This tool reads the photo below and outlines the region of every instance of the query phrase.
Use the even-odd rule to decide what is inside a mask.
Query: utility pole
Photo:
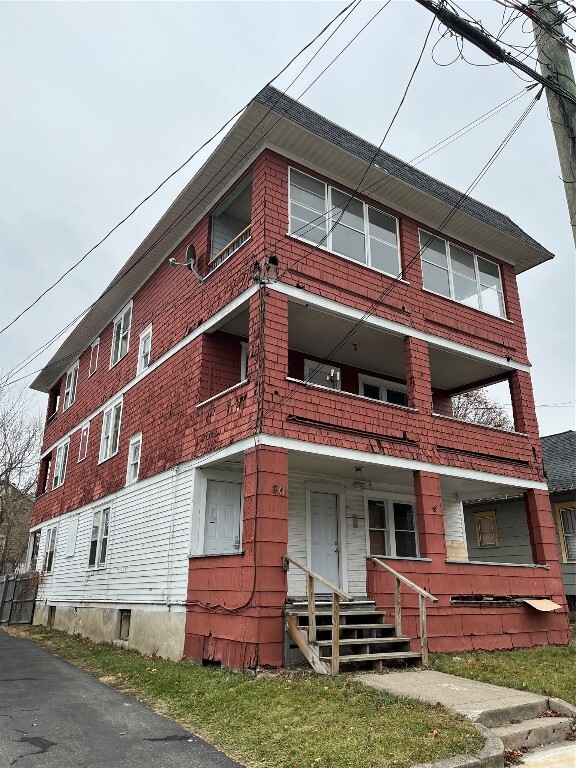
[[[562,14],[558,11],[556,0],[529,0],[530,4],[526,5],[520,0],[511,0],[502,4],[521,11],[532,19],[542,75],[504,49],[482,29],[449,10],[441,0],[415,0],[436,15],[447,28],[473,44],[496,61],[515,67],[545,87],[556,141],[574,240],[576,245],[576,86],[562,27]]]
[[[576,85],[567,47],[563,43],[559,38],[563,36],[562,15],[559,11],[555,0],[531,0],[529,4],[541,72],[543,76],[558,83],[563,90],[567,91],[576,98]],[[560,164],[574,240],[576,245],[576,104],[551,88],[545,88]],[[549,32],[550,27],[559,34],[554,35]]]

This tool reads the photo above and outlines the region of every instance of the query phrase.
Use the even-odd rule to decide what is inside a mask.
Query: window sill
[[[237,552],[221,553],[211,553],[201,554],[189,555],[189,559],[213,558],[220,557],[228,557],[245,556],[245,550],[241,550]]]
[[[348,392],[344,390],[340,390],[309,382],[304,380],[291,377],[286,377],[286,381],[288,382],[301,384],[305,386],[342,395],[367,402],[373,403],[417,414],[418,410],[409,406],[405,406],[385,401],[378,400],[354,393]]]
[[[366,560],[370,560],[375,557],[376,557],[382,560],[390,560],[412,562],[432,562],[432,558],[410,557],[404,557],[385,555],[373,555],[371,554],[366,556]]]
[[[423,287],[422,291],[431,295],[439,297],[456,305],[484,315],[487,317],[502,321],[511,324],[515,324],[514,321],[508,319],[507,317],[493,314],[479,308],[472,307],[457,300]]]
[[[239,382],[224,390],[197,404],[196,407],[199,408],[219,398],[224,396],[234,390],[247,383],[250,380],[247,378]]]
[[[409,285],[410,283],[402,277],[400,277],[396,274],[387,273],[372,266],[331,250],[324,246],[316,244],[312,241],[308,241],[294,234],[287,232],[286,237],[309,246],[313,246],[313,250],[319,250],[323,252],[365,268],[380,275],[383,275],[393,281]]]
[[[98,465],[100,465],[111,459],[118,454],[118,449],[115,453],[103,458],[99,458],[98,463]]]
[[[109,366],[109,370],[111,370],[123,360],[128,354],[128,349],[125,354],[116,361],[114,362],[111,361]]]
[[[447,559],[444,561],[449,564],[466,565],[472,565],[489,566],[526,568],[535,569],[540,569],[549,570],[550,566],[546,564],[545,565],[539,564],[506,563],[501,562],[485,561],[457,560]]]

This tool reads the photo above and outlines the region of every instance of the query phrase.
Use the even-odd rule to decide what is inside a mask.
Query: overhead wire
[[[107,240],[118,229],[127,221],[149,200],[204,149],[211,143],[238,117],[246,110],[252,100],[250,100],[221,126],[214,134],[201,145],[164,179],[123,218],[113,227],[93,246],[79,259],[64,272],[60,277],[44,290],[41,294],[6,325],[0,329],[0,335],[4,332],[40,301],[43,297],[57,286],[63,279],[75,269],[95,250]],[[362,0],[354,0],[343,9],[308,43],[267,83],[268,87],[274,82],[307,50],[343,15],[347,13],[350,9],[355,10]],[[307,65],[301,70],[296,79],[301,75],[317,54],[315,54]]]

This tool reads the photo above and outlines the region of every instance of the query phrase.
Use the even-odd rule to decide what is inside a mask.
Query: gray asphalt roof
[[[410,165],[350,132],[271,86],[267,86],[258,93],[254,100],[342,149],[369,163],[375,163],[382,169],[414,187],[452,206],[457,206],[462,211],[484,223],[539,250],[543,253],[551,255],[547,249],[532,238],[513,222],[509,217],[470,197],[462,198],[463,193],[447,185]]]
[[[541,437],[541,441],[543,450],[544,464],[550,491],[568,490],[576,488],[576,432],[571,430],[562,433]]]

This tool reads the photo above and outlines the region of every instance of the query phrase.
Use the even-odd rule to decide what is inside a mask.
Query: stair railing
[[[291,563],[306,574],[307,584],[307,593],[309,616],[308,639],[310,644],[316,643],[317,637],[317,629],[315,603],[315,590],[314,581],[316,580],[328,588],[332,593],[332,655],[330,667],[330,672],[333,677],[339,673],[340,645],[340,600],[343,599],[348,602],[353,602],[353,597],[290,555],[285,555],[284,559],[285,563]]]
[[[433,602],[437,602],[438,598],[432,595],[422,588],[415,584],[404,576],[376,557],[371,557],[373,562],[387,571],[394,577],[394,611],[395,633],[398,637],[402,635],[401,596],[401,584],[403,583],[417,593],[419,598],[419,619],[422,663],[424,667],[428,667],[428,648],[426,618],[426,600]]]

